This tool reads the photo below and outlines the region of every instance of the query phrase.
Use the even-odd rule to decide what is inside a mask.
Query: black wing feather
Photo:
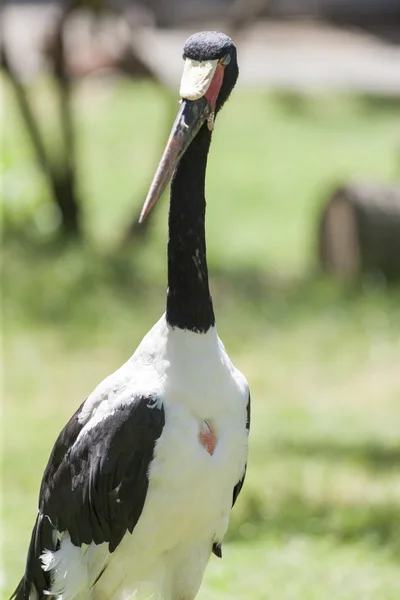
[[[67,451],[64,460],[51,480],[47,482],[43,508],[59,531],[68,531],[75,546],[94,541],[97,545],[108,541],[110,552],[115,550],[127,530],[132,532],[142,512],[148,488],[148,468],[153,458],[155,443],[160,436],[165,422],[164,409],[153,405],[148,406],[150,399],[146,397],[139,397],[129,403],[120,406],[112,415],[108,416],[78,439],[72,448]]]
[[[142,512],[148,488],[148,469],[153,458],[155,445],[162,432],[165,422],[164,409],[155,397],[140,396],[120,405],[113,414],[106,417],[79,437],[83,424],[79,423],[78,417],[83,405],[78,410],[60,434],[54,447],[43,477],[39,499],[39,513],[32,536],[25,575],[13,595],[17,600],[28,600],[31,586],[35,586],[41,600],[44,592],[50,585],[49,574],[44,572],[41,567],[40,556],[44,549],[56,550],[53,535],[54,528],[60,532],[68,531],[74,545],[108,542],[110,552],[114,551],[127,531],[132,532]]]

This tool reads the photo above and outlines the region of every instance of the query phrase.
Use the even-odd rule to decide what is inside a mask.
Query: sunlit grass
[[[250,459],[246,484],[234,511],[221,562],[212,557],[199,600],[354,600],[397,600],[400,596],[398,564],[400,556],[400,379],[398,372],[400,349],[400,292],[367,280],[354,289],[315,278],[314,239],[318,211],[331,186],[353,175],[388,180],[395,177],[399,111],[395,106],[375,106],[364,99],[342,97],[299,99],[239,90],[217,121],[207,184],[209,261],[219,333],[236,365],[247,375],[252,389],[253,411]],[[4,249],[4,314],[6,385],[4,420],[4,535],[6,592],[10,592],[21,575],[36,506],[40,477],[57,433],[75,409],[99,381],[125,361],[164,309],[165,278],[166,198],[154,218],[149,238],[117,251],[113,250],[141,201],[159,154],[159,130],[170,107],[148,84],[124,84],[101,91],[89,87],[77,90],[76,105],[85,228],[92,242],[81,247],[59,248],[41,228],[49,205],[43,180],[37,176],[29,148],[11,110],[2,163],[8,180],[5,197],[14,229]],[[50,101],[44,84],[37,89],[43,111]]]

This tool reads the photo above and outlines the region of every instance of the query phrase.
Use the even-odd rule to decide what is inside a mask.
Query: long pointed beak
[[[141,212],[139,222],[140,224],[144,220],[161,196],[181,158],[195,136],[211,112],[211,107],[209,102],[204,96],[196,100],[182,100],[181,105],[171,131],[167,144],[155,174]]]

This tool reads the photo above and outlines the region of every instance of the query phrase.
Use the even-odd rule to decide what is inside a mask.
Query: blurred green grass
[[[294,95],[238,90],[217,120],[207,179],[208,216],[207,232],[210,269],[219,333],[235,363],[247,375],[252,389],[253,415],[248,481],[233,514],[222,561],[211,559],[200,597],[205,600],[242,599],[334,599],[393,600],[399,598],[400,446],[398,427],[400,416],[400,290],[368,278],[356,287],[335,284],[317,277],[315,262],[315,228],[322,203],[333,186],[356,176],[388,181],[398,172],[399,105],[361,97],[343,96],[298,97]],[[167,133],[164,122],[175,109],[151,84],[122,82],[116,85],[85,84],[76,90],[75,109],[78,126],[79,170],[87,239],[82,245],[59,246],[51,230],[52,216],[44,182],[33,165],[31,152],[6,89],[7,110],[2,157],[6,226],[3,255],[5,399],[4,408],[4,532],[5,589],[9,593],[22,573],[41,475],[56,434],[79,403],[101,379],[125,361],[164,309],[165,281],[166,197],[154,216],[148,239],[117,249],[127,223],[139,208]],[[49,144],[57,151],[54,117],[47,81],[34,85],[37,108],[47,121]]]

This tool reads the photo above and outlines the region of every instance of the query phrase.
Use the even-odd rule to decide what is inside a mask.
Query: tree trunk
[[[400,279],[400,185],[383,185],[366,182],[350,184],[336,191],[329,200],[323,211],[319,231],[319,258],[323,269],[327,272],[344,279],[351,279],[367,272],[379,272],[389,279]]]
[[[56,33],[57,42],[53,56],[53,69],[59,97],[59,108],[61,127],[61,137],[63,144],[64,156],[60,166],[53,163],[45,146],[38,119],[35,115],[25,87],[19,78],[9,60],[4,43],[0,44],[0,50],[1,64],[8,76],[15,93],[18,106],[34,151],[37,162],[44,174],[52,199],[59,209],[61,217],[61,231],[63,236],[79,238],[81,233],[79,219],[80,214],[79,205],[75,183],[75,163],[74,130],[71,105],[71,93],[70,82],[66,74],[64,50],[62,37],[64,24],[69,13],[65,12],[60,20]]]
[[[59,178],[55,184],[55,191],[54,195],[59,210],[61,214],[61,222],[63,237],[67,238],[74,237],[79,237],[81,232],[80,227],[80,211],[76,196],[76,190],[74,178],[70,176],[64,176]]]

